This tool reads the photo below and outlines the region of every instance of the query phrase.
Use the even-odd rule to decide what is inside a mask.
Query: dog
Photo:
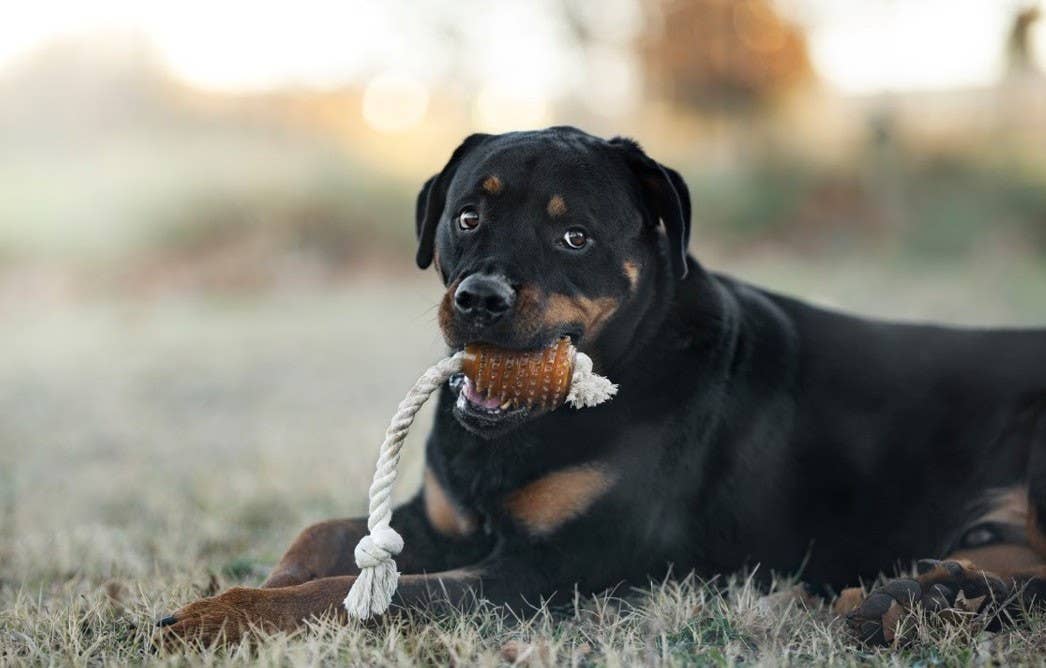
[[[974,330],[876,321],[833,312],[708,271],[690,254],[691,200],[684,180],[627,138],[602,139],[567,126],[545,130],[469,136],[421,190],[416,203],[417,265],[434,268],[446,289],[439,307],[439,326],[451,351],[476,341],[506,349],[542,349],[566,336],[621,388],[616,399],[596,408],[541,410],[504,406],[457,376],[442,388],[427,447],[423,487],[412,500],[395,510],[392,523],[407,545],[396,561],[402,575],[393,608],[483,599],[515,608],[691,572],[707,577],[758,565],[760,573],[798,573],[814,593],[838,595],[835,606],[859,637],[872,643],[891,641],[903,612],[919,606],[932,611],[962,604],[982,612],[1043,595],[1046,575],[1046,330]],[[236,588],[191,604],[158,622],[162,638],[237,638],[250,627],[289,631],[314,615],[337,614],[355,576],[354,547],[367,530],[365,518],[326,521],[304,529],[259,589]],[[853,586],[919,559],[917,576],[889,581],[867,596]]]

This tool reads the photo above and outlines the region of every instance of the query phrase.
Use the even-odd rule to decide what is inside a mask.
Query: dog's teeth
[[[509,399],[502,403],[500,407],[501,410],[505,410],[509,408],[510,407],[512,403],[511,399]]]
[[[484,344],[473,343],[466,346],[462,372],[473,382],[480,394],[492,402],[498,398],[511,402],[507,406],[553,409],[565,401],[567,395],[573,370],[574,352],[569,338],[564,337],[548,348],[537,350],[507,350]]]

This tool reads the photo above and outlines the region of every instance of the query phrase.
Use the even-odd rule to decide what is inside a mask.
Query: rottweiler
[[[705,577],[760,565],[758,572],[797,574],[817,593],[836,593],[918,560],[917,575],[888,582],[865,597],[858,588],[844,591],[835,604],[861,639],[888,642],[901,615],[916,605],[931,611],[961,605],[984,612],[1043,596],[1046,573],[1046,330],[963,329],[877,321],[825,310],[706,269],[688,254],[692,203],[684,179],[625,137],[605,140],[568,126],[542,130],[469,136],[421,190],[416,203],[417,265],[434,268],[447,290],[439,306],[439,326],[451,351],[476,341],[507,349],[541,349],[566,336],[621,388],[615,400],[591,409],[527,410],[481,394],[459,376],[442,387],[427,447],[423,487],[394,513],[392,524],[407,544],[396,560],[403,576],[393,605],[464,604],[477,598],[522,609],[545,601],[693,572]],[[304,529],[260,589],[237,588],[190,604],[160,622],[162,636],[236,638],[245,628],[290,629],[314,615],[337,613],[357,571],[352,551],[367,528],[363,518],[326,521]]]

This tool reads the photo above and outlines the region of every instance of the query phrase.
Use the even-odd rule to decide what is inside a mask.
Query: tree
[[[779,15],[768,0],[661,0],[643,38],[642,53],[648,83],[653,94],[683,106],[711,110],[752,108],[768,104],[812,76],[805,38],[799,28]]]

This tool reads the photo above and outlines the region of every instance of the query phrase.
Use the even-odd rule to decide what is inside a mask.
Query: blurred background
[[[1035,259],[1046,247],[1046,30],[1039,26],[1039,6],[1028,0],[668,0],[658,2],[558,0],[483,2],[310,2],[292,7],[258,7],[256,3],[48,2],[9,11],[0,29],[0,252],[3,284],[14,300],[55,303],[112,295],[146,298],[187,291],[241,293],[326,286],[377,273],[394,276],[411,272],[412,196],[466,133],[572,124],[599,134],[628,134],[687,176],[696,202],[694,251],[712,267],[744,257],[848,257],[975,262],[999,255]]]
[[[388,414],[412,379],[442,352],[433,309],[440,292],[436,277],[413,266],[413,196],[467,133],[572,124],[602,135],[627,134],[687,177],[696,207],[692,250],[708,266],[820,303],[886,317],[993,325],[1046,324],[1046,28],[1035,0],[407,0],[275,3],[40,0],[6,8],[0,27],[0,517],[0,579],[85,568],[145,570],[161,532],[192,557],[252,555],[270,561],[302,520],[363,510],[365,485]],[[405,492],[418,479],[421,436],[415,434]]]

